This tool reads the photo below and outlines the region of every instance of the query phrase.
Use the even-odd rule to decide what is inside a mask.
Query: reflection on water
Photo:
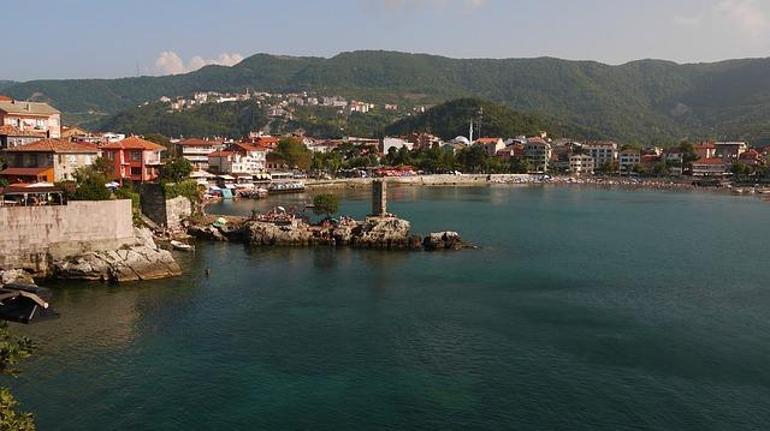
[[[770,254],[765,226],[770,210],[763,202],[726,196],[538,188],[479,188],[397,188],[391,191],[393,211],[411,220],[419,233],[453,228],[482,249],[458,253],[392,252],[338,248],[251,248],[237,244],[201,243],[195,254],[179,254],[186,275],[177,279],[111,287],[79,283],[58,284],[54,301],[62,319],[17,329],[34,337],[41,348],[24,366],[24,375],[11,383],[24,405],[37,413],[41,429],[414,429],[764,429],[770,420],[770,342],[770,294],[761,257]],[[370,210],[367,191],[345,189],[344,211],[359,217]],[[212,209],[248,214],[255,205],[272,205],[278,201],[226,202]],[[302,196],[281,196],[283,202],[301,202]]]

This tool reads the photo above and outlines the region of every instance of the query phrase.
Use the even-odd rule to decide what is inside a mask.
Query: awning
[[[199,178],[214,178],[217,176],[206,171],[194,171],[190,174],[190,178],[196,179]]]
[[[219,175],[218,178],[225,180],[235,180],[235,177],[228,175]]]

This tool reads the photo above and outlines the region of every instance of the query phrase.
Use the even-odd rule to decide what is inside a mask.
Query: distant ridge
[[[546,57],[526,59],[456,59],[432,55],[382,51],[356,51],[342,53],[331,58],[281,56],[257,54],[232,67],[210,66],[185,75],[112,79],[46,80],[0,85],[3,93],[18,98],[50,101],[66,114],[92,111],[113,114],[160,96],[180,96],[203,90],[228,91],[251,89],[270,91],[310,90],[380,102],[405,100],[428,104],[438,103],[457,98],[476,97],[504,104],[517,111],[534,112],[594,131],[609,139],[650,142],[668,141],[688,137],[710,137],[757,140],[770,133],[770,59],[748,59],[696,64],[681,64],[659,60],[643,60],[612,66],[590,61],[570,61]]]

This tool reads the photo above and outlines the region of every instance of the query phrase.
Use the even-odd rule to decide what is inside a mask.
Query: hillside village
[[[469,120],[469,135],[447,140],[422,132],[380,139],[348,137],[332,140],[306,136],[302,131],[275,137],[258,130],[238,140],[212,137],[173,139],[160,143],[138,136],[128,136],[118,132],[93,133],[82,128],[62,126],[61,112],[46,103],[19,101],[0,96],[0,141],[4,164],[0,177],[6,191],[16,193],[36,187],[40,190],[56,190],[54,184],[75,181],[78,170],[100,163],[107,168],[106,176],[112,186],[158,182],[168,160],[183,160],[191,166],[190,177],[203,186],[219,189],[251,186],[271,182],[312,178],[410,176],[419,174],[508,173],[583,177],[595,175],[612,176],[697,177],[724,178],[733,176],[761,178],[767,170],[767,149],[751,148],[744,142],[710,142],[685,143],[670,148],[625,146],[611,141],[580,141],[569,139],[551,139],[546,131],[534,136],[474,137],[474,122]],[[372,104],[333,97],[317,97],[300,94],[274,96],[265,93],[223,94],[209,92],[195,94],[192,99],[163,100],[172,109],[185,109],[196,104],[229,102],[234,98],[252,97],[277,103],[269,108],[275,115],[289,115],[291,106],[315,104],[365,112]]]

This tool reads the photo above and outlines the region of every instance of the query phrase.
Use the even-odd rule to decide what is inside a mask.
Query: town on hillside
[[[342,178],[400,177],[438,174],[460,176],[467,174],[521,174],[530,181],[540,181],[554,177],[624,177],[630,180],[646,177],[687,179],[695,176],[700,184],[718,184],[727,179],[759,184],[764,182],[767,171],[767,148],[752,148],[745,142],[687,142],[668,148],[631,146],[609,141],[582,142],[571,139],[550,139],[546,131],[534,136],[474,137],[474,123],[470,121],[469,134],[446,141],[427,133],[415,133],[378,139],[350,137],[331,140],[307,136],[301,131],[275,137],[258,130],[240,139],[205,137],[180,139],[132,136],[116,132],[94,133],[78,127],[63,126],[60,111],[46,103],[21,101],[0,95],[0,147],[2,151],[2,170],[0,176],[5,205],[59,203],[68,188],[76,187],[83,170],[98,168],[106,180],[105,186],[114,190],[128,185],[160,182],[169,163],[177,173],[181,165],[183,174],[213,197],[262,196],[270,192],[303,191],[303,181]],[[372,104],[333,97],[320,99],[305,93],[280,97],[278,107],[301,104],[320,104],[365,112]],[[198,103],[217,103],[240,97],[273,97],[264,93],[224,95],[207,92],[195,94],[192,99],[163,100],[176,110]]]

